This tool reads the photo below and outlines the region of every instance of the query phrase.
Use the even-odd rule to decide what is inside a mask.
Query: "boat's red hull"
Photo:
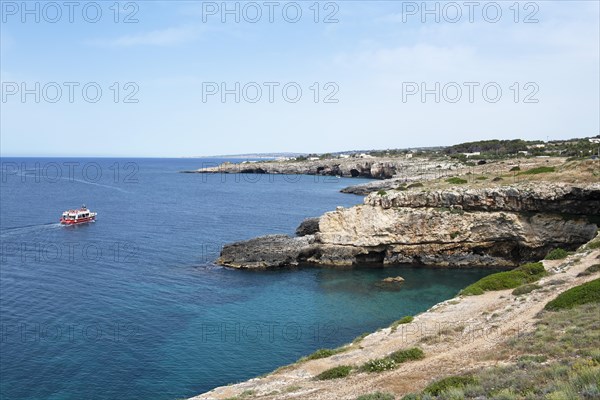
[[[82,223],[94,222],[95,218],[95,216],[91,216],[93,217],[83,218],[76,220],[65,219],[61,218],[60,221],[61,224],[69,225],[84,224]]]

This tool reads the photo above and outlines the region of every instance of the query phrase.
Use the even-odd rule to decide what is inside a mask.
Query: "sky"
[[[344,150],[425,147],[488,139],[514,139],[547,140],[592,136],[600,134],[600,9],[598,1],[544,1],[450,2],[354,1],[238,2],[166,1],[26,2],[1,0],[0,79],[2,85],[0,119],[0,155],[5,156],[100,156],[179,157],[270,152],[327,152]]]

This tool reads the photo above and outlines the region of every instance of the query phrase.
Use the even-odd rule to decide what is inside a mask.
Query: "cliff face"
[[[571,214],[596,215],[600,213],[600,183],[581,187],[548,183],[541,185],[526,184],[518,186],[504,186],[481,189],[472,189],[460,188],[451,190],[430,192],[422,191],[395,191],[383,196],[372,193],[365,200],[365,204],[386,208],[397,207],[408,207],[413,208],[432,207],[437,208],[458,206],[464,210],[473,211],[500,211],[556,213]]]
[[[319,175],[326,176],[359,177],[381,179],[388,179],[394,176],[417,175],[426,171],[435,171],[437,167],[449,171],[457,168],[457,163],[424,161],[414,162],[406,159],[394,158],[362,159],[349,158],[347,159],[313,160],[299,162],[289,161],[280,161],[233,163],[227,163],[203,168],[193,171],[183,171],[189,173],[237,173],[260,174]]]
[[[530,215],[507,212],[461,212],[428,208],[382,208],[370,206],[360,206],[325,214],[320,220],[320,231],[315,237],[325,247],[311,262],[349,265],[362,260],[381,262],[385,264],[404,263],[414,263],[443,266],[466,266],[470,265],[489,266],[515,266],[522,260],[542,259],[550,249],[556,247],[569,248],[587,242],[595,235],[597,228],[584,218],[566,220],[559,215],[545,214]]]
[[[307,263],[326,265],[349,265],[368,262],[384,264],[411,263],[440,266],[515,266],[524,261],[541,259],[554,247],[572,249],[592,239],[597,231],[597,226],[587,217],[600,215],[600,183],[583,187],[545,185],[495,188],[491,189],[424,192],[394,192],[384,196],[372,194],[365,199],[365,204],[347,209],[340,208],[319,218],[317,231],[314,220],[304,225],[301,237],[270,236],[224,246],[219,264],[241,268],[270,268]]]

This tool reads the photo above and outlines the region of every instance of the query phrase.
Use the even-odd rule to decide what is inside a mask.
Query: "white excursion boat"
[[[89,211],[86,206],[82,205],[81,209],[69,210],[63,212],[60,222],[62,224],[70,225],[86,223],[90,222],[94,222],[97,215],[97,213]]]

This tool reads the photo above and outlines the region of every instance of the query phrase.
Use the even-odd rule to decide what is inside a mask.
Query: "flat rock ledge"
[[[525,261],[539,260],[554,248],[574,249],[595,237],[600,213],[600,184],[581,186],[548,184],[536,185],[528,184],[486,189],[458,189],[427,192],[394,192],[381,196],[372,194],[365,198],[365,204],[349,208],[341,207],[318,218],[304,221],[297,230],[297,236],[271,235],[225,245],[216,263],[229,267],[251,269],[270,269],[303,264],[345,266],[360,264],[386,265],[405,264],[417,264],[444,267],[514,267]]]

